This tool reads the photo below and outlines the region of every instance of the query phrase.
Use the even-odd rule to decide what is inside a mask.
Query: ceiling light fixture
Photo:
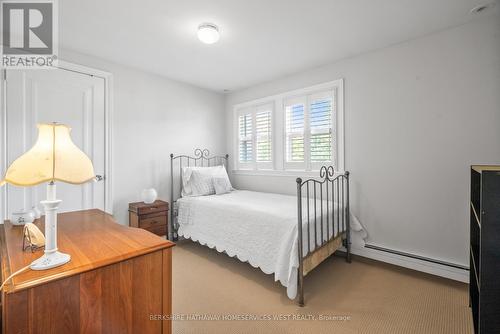
[[[199,25],[197,35],[200,41],[201,41],[206,44],[212,44],[216,43],[219,39],[220,35],[218,27],[214,24],[210,23],[204,23]]]

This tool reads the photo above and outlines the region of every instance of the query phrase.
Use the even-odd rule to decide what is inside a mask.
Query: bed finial
[[[174,154],[172,153],[170,153],[170,157],[173,158],[174,156]]]
[[[302,183],[302,179],[299,177],[300,178],[296,178],[296,182],[297,184],[301,184]]]

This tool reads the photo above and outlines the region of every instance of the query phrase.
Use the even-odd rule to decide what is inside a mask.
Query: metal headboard
[[[174,204],[181,195],[182,187],[182,168],[191,166],[198,167],[207,167],[224,165],[227,170],[229,155],[218,155],[210,156],[210,151],[207,149],[200,149],[198,148],[194,150],[194,156],[184,155],[180,155],[174,156],[173,152],[170,155],[170,200],[171,204],[170,213],[170,217],[168,237],[171,240],[177,240],[177,225],[174,221],[175,215],[175,209]],[[174,182],[175,179],[174,174],[177,170],[179,174],[177,179],[178,183]],[[174,167],[174,163],[178,162],[178,169]]]

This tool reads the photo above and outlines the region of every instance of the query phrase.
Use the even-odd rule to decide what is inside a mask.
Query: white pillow
[[[215,189],[212,180],[214,178],[225,178],[231,188],[231,185],[226,171],[224,165],[209,167],[182,167],[182,182],[183,186],[181,195],[184,197],[189,196],[199,196],[215,194]]]
[[[211,195],[215,194],[215,189],[212,181],[213,177],[211,174],[206,173],[197,170],[193,171],[189,182],[191,189],[191,196],[200,196]]]
[[[215,192],[215,194],[220,195],[228,193],[232,190],[231,184],[228,178],[220,177],[215,177],[211,179],[213,180],[212,181]]]

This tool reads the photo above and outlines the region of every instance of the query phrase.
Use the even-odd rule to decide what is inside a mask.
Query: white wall
[[[196,147],[208,148],[212,153],[222,153],[225,149],[224,118],[224,99],[222,95],[156,75],[65,50],[61,50],[60,55],[61,59],[113,73],[113,90],[114,106],[112,123],[113,129],[113,194],[114,198],[113,211],[115,218],[122,224],[128,225],[128,202],[140,201],[140,194],[143,188],[153,187],[157,189],[160,199],[169,200],[169,183],[170,153],[192,153]]]
[[[489,16],[455,28],[318,68],[229,94],[226,98],[227,151],[233,153],[232,106],[242,102],[345,77],[346,169],[351,171],[352,189],[352,210],[367,229],[369,243],[468,266],[468,212],[469,165],[479,163],[500,163],[500,29],[498,16]],[[295,193],[295,177],[233,175],[233,183],[238,188],[272,192]]]

